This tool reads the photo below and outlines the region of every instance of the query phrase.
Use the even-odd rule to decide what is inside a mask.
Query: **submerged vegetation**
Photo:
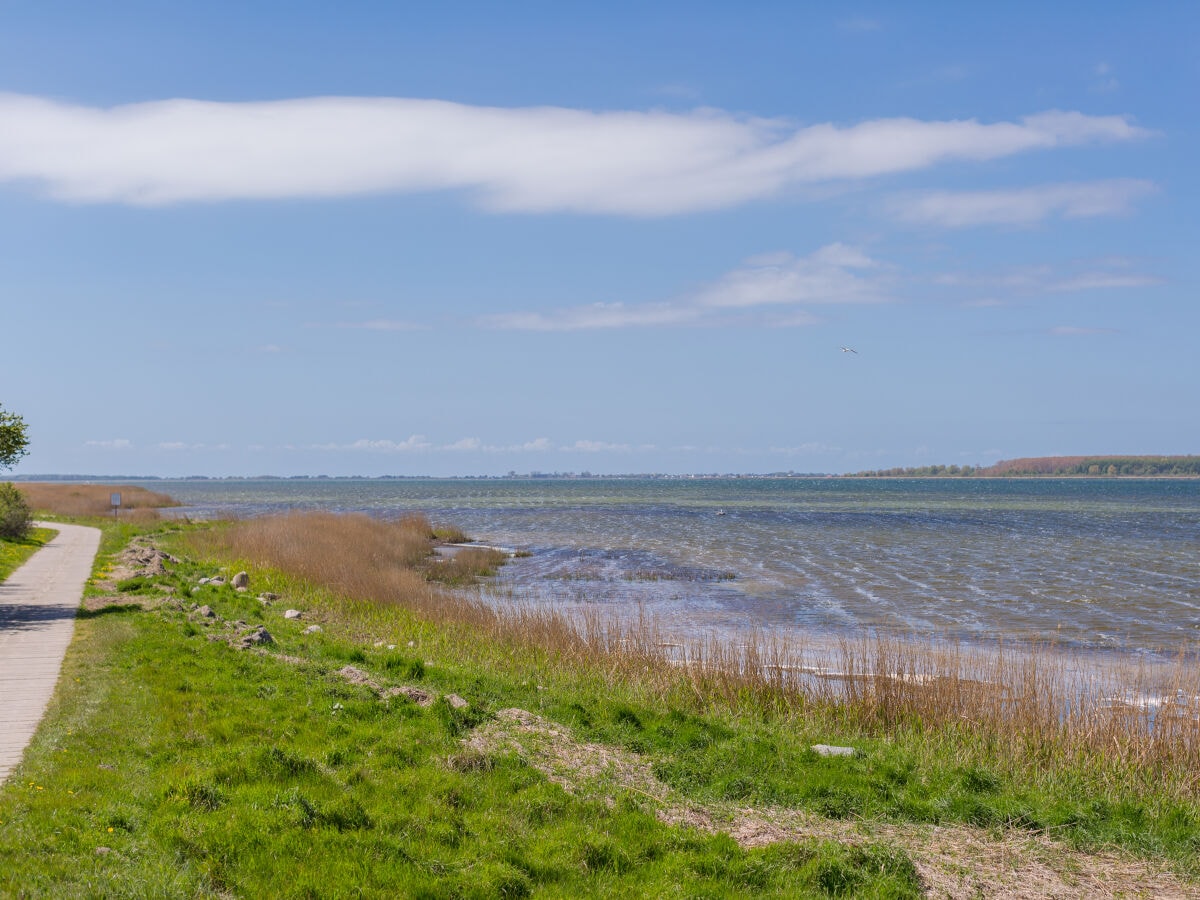
[[[296,514],[204,526],[170,525],[153,539],[178,559],[159,573],[130,571],[120,549],[137,528],[113,525],[66,667],[59,698],[22,767],[0,792],[0,893],[66,896],[916,896],[926,890],[971,895],[1044,878],[1081,896],[1183,893],[1200,871],[1200,724],[1186,698],[1200,696],[1195,667],[1182,659],[1174,671],[1177,703],[1148,709],[1133,692],[1115,698],[1114,684],[1136,688],[1137,671],[1087,676],[1050,647],[985,653],[874,636],[821,649],[778,645],[762,635],[740,644],[669,639],[651,619],[572,618],[511,603],[498,605],[444,574],[464,553],[437,562],[438,532],[418,516],[389,523],[353,515]],[[229,575],[248,571],[251,590],[238,593]],[[846,755],[822,755],[824,745],[850,749]]]

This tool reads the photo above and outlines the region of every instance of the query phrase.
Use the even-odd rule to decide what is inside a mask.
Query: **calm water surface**
[[[535,602],[563,606],[603,604],[619,611],[641,606],[687,629],[799,629],[832,633],[869,627],[963,638],[1054,639],[1083,649],[1141,651],[1172,650],[1200,640],[1200,480],[873,480],[831,479],[619,480],[342,480],[178,481],[153,483],[200,514],[256,515],[290,509],[354,510],[387,517],[420,510],[437,522],[454,523],[482,541],[533,552],[504,568],[498,587]]]

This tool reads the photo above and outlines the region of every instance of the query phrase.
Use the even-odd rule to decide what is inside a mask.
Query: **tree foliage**
[[[0,483],[0,539],[11,540],[24,539],[32,526],[32,513],[22,493],[12,483]]]
[[[0,405],[0,470],[11,468],[21,458],[27,454],[28,441],[27,426],[22,417],[14,413],[7,412]]]

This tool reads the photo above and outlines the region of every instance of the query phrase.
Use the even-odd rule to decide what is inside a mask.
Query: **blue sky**
[[[1200,452],[1196,227],[1200,11],[1194,4],[886,4],[607,4],[8,3],[0,7],[0,405],[27,418],[33,447],[16,474],[500,474],[508,471],[835,472],[930,463],[980,464],[1023,455]]]

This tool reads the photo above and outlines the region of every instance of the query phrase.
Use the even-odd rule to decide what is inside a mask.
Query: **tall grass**
[[[715,636],[691,639],[669,638],[662,623],[643,613],[623,620],[591,611],[569,613],[485,598],[477,592],[449,589],[429,582],[432,530],[422,517],[386,523],[363,515],[304,513],[242,521],[195,536],[200,551],[276,569],[312,581],[343,597],[404,607],[425,622],[501,647],[531,651],[559,666],[572,666],[671,700],[756,714],[819,714],[866,735],[925,734],[930,742],[955,742],[996,753],[1014,769],[1060,765],[1091,770],[1104,779],[1132,771],[1190,796],[1200,792],[1200,670],[1193,655],[1181,653],[1175,664],[1158,667],[1097,661],[1055,646],[966,646],[955,642],[871,634],[848,640],[803,643],[760,632],[736,640]]]
[[[176,501],[166,494],[128,485],[57,483],[22,483],[17,486],[34,512],[77,517],[112,516],[111,494],[121,493],[120,515],[136,521],[152,521],[160,517],[156,509],[179,505]]]

